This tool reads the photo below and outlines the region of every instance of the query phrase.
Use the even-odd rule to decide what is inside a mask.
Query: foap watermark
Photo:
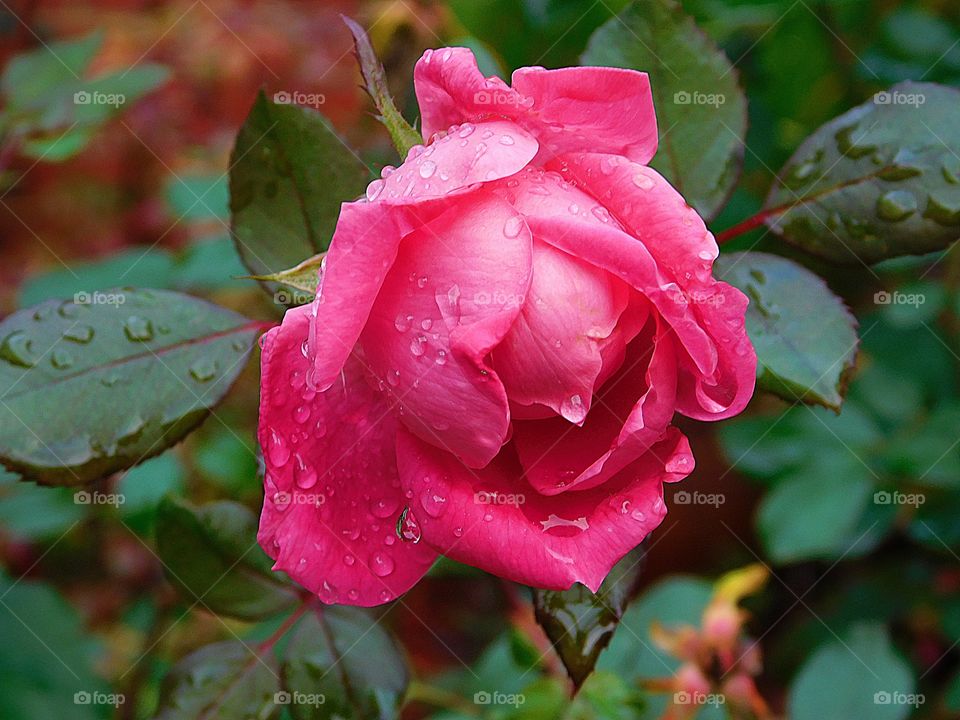
[[[877,92],[873,97],[874,104],[879,105],[913,106],[918,107],[926,103],[926,96],[922,93],[904,93],[897,90]]]
[[[116,108],[126,103],[126,96],[121,93],[106,93],[98,91],[76,91],[73,96],[73,101],[75,105],[105,105],[114,107]]]
[[[698,691],[691,692],[687,691],[680,691],[673,694],[673,703],[676,705],[689,705],[706,706],[710,705],[717,706],[724,705],[726,702],[725,695],[718,693],[705,693]]]
[[[494,491],[477,491],[474,496],[474,503],[484,505],[519,506],[525,503],[526,499],[524,494],[502,493]]]
[[[671,299],[678,304],[685,305],[700,305],[718,306],[725,303],[726,297],[722,293],[699,291],[687,291],[677,288],[668,293]]]
[[[902,505],[914,507],[918,507],[925,503],[925,495],[921,493],[905,493],[898,491],[877,491],[873,497],[874,504],[879,505]]]
[[[273,103],[283,105],[297,105],[318,108],[326,102],[325,94],[319,93],[307,93],[295,90],[291,91],[285,90],[277,91],[273,96]]]
[[[511,293],[507,293],[500,291],[489,292],[481,291],[474,294],[474,304],[481,306],[486,306],[493,305],[506,308],[521,307],[525,300],[524,294]]]
[[[316,708],[326,703],[325,695],[321,693],[306,693],[298,691],[289,692],[287,691],[277,691],[274,695],[274,704],[288,706],[292,705]]]
[[[511,706],[518,708],[525,703],[525,695],[521,693],[505,693],[497,691],[491,692],[485,690],[476,692],[473,697],[474,704],[479,705],[490,705]]]
[[[677,105],[702,105],[711,106],[717,108],[726,103],[726,96],[721,93],[706,93],[699,91],[679,91],[674,94],[674,103]]]
[[[681,490],[674,493],[674,503],[678,505],[696,505],[701,506],[705,505],[717,508],[725,503],[725,495],[718,493],[703,493],[699,491],[690,492],[685,490]]]
[[[916,709],[925,703],[925,698],[924,694],[916,693],[906,693],[898,691],[879,691],[874,694],[873,699],[874,704],[879,705],[895,705],[910,706]]]
[[[288,306],[297,306],[307,304],[314,300],[315,295],[306,291],[290,289],[282,289],[274,293],[274,302],[279,305]]]
[[[317,492],[313,493],[300,491],[294,492],[279,491],[274,494],[272,498],[275,505],[285,507],[292,505],[305,505],[318,507],[326,503],[326,498],[324,494]]]
[[[82,490],[75,493],[73,497],[74,503],[78,505],[110,505],[116,507],[125,504],[125,495],[117,493],[105,493],[98,491],[91,491]]]
[[[898,291],[891,292],[885,291],[880,291],[874,294],[874,303],[877,305],[905,305],[918,307],[926,302],[926,296],[922,293],[905,293]]]
[[[77,691],[72,698],[75,705],[111,706],[116,708],[125,703],[126,699],[124,694],[120,693],[106,693],[98,691]]]
[[[118,306],[123,305],[126,301],[126,297],[124,293],[120,292],[104,292],[98,291],[90,292],[82,291],[75,294],[73,300],[76,305],[109,305]]]
[[[533,99],[521,95],[509,89],[488,89],[478,91],[474,93],[474,102],[479,105],[496,106],[510,106],[531,107],[533,104]]]

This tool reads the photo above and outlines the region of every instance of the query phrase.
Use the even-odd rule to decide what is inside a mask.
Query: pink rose
[[[403,164],[369,185],[366,198],[344,204],[313,305],[292,310],[264,339],[259,439],[266,459],[266,494],[258,539],[280,568],[327,603],[374,605],[398,597],[423,575],[439,553],[533,587],[560,589],[579,581],[595,591],[611,567],[659,524],[666,513],[661,484],[688,476],[694,464],[687,439],[670,423],[675,412],[700,420],[724,419],[742,411],[754,389],[756,356],[743,328],[747,297],[710,275],[719,248],[699,216],[658,173],[646,166],[657,148],[657,127],[647,74],[613,68],[519,69],[511,84],[482,76],[469,49],[427,50],[415,69],[426,146],[413,147]]]

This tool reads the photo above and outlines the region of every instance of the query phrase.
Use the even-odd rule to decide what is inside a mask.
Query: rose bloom
[[[412,148],[400,168],[386,168],[359,201],[344,203],[312,306],[293,309],[264,337],[259,438],[265,458],[265,499],[258,540],[280,568],[326,603],[373,605],[389,601],[412,587],[440,554],[539,589],[564,589],[579,581],[595,591],[614,564],[663,521],[663,483],[681,480],[695,467],[687,439],[670,423],[675,413],[700,420],[724,419],[742,411],[754,390],[756,356],[743,328],[747,297],[710,274],[719,248],[699,216],[659,174],[646,165],[656,151],[658,134],[648,77],[645,73],[611,68],[519,69],[511,84],[482,76],[469,49],[426,51],[414,71],[426,145]]]

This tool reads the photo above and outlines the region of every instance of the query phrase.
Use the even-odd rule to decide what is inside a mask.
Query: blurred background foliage
[[[728,716],[732,705],[667,708],[688,663],[655,627],[700,626],[720,575],[749,564],[769,568],[769,579],[748,594],[744,634],[755,639],[736,660],[763,651],[750,672],[773,713],[798,718],[960,717],[960,398],[957,394],[960,344],[960,258],[955,250],[839,272],[758,230],[729,244],[731,249],[759,248],[794,257],[826,278],[859,318],[862,348],[842,414],[758,396],[747,416],[717,428],[685,422],[699,465],[682,490],[723,496],[713,505],[669,501],[672,513],[650,540],[640,596],[627,610],[610,647],[573,702],[556,656],[545,647],[524,593],[468,568],[442,563],[401,602],[381,609],[410,662],[414,679],[404,717],[601,718]],[[592,32],[626,5],[625,0],[280,1],[11,0],[0,14],[3,110],[0,114],[0,311],[119,284],[187,290],[262,319],[277,319],[282,310],[248,280],[228,237],[227,168],[232,142],[259,88],[323,95],[322,110],[374,171],[394,158],[388,136],[370,116],[340,12],[361,20],[385,64],[394,95],[411,122],[418,116],[411,84],[413,63],[425,48],[462,43],[474,49],[487,73],[505,76],[520,65],[576,65]],[[262,495],[254,444],[258,370],[252,362],[223,406],[180,446],[96,487],[125,497],[121,506],[79,504],[71,490],[0,480],[0,717],[147,718],[156,714],[163,680],[175,662],[204,644],[241,637],[253,644],[269,637],[278,622],[225,619],[173,589],[155,553],[157,512],[168,493],[199,503],[230,498],[257,513]],[[827,120],[901,79],[960,85],[960,6],[952,0],[684,0],[683,6],[734,63],[750,102],[744,171],[731,200],[711,228],[720,231],[758,211],[776,173],[803,139]],[[79,77],[130,100],[114,112],[54,102]],[[523,705],[476,706],[474,692],[523,693]],[[896,289],[924,297],[922,305],[877,305],[874,293]],[[124,693],[120,707],[73,702],[77,692]],[[923,704],[875,703],[875,692],[923,693]],[[44,48],[70,41],[68,74]]]

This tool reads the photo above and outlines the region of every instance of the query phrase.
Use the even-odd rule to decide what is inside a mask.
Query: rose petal
[[[666,511],[662,496],[662,482],[680,480],[694,468],[687,440],[673,427],[664,440],[601,488],[549,497],[518,489],[519,464],[507,449],[483,471],[472,471],[462,466],[455,458],[401,430],[397,437],[397,455],[403,487],[414,495],[411,507],[422,529],[424,540],[448,557],[514,581],[540,588],[565,589],[579,581],[595,592],[613,565],[661,523]]]
[[[634,236],[640,239],[653,258],[660,273],[673,283],[672,294],[675,301],[688,305],[696,323],[674,325],[689,357],[682,358],[678,410],[687,416],[703,420],[719,420],[739,413],[751,398],[755,383],[756,356],[744,327],[744,316],[748,300],[739,290],[713,279],[711,272],[718,250],[715,240],[699,216],[664,178],[652,169],[610,155],[587,154],[565,157],[550,165],[605,205]],[[713,349],[705,355],[702,348],[701,331],[706,333]]]
[[[605,152],[619,154],[641,163],[649,162],[656,151],[658,138],[656,120],[648,75],[628,69],[597,67],[582,67],[551,70],[536,67],[520,68],[512,76],[513,89],[498,78],[484,78],[471,51],[464,48],[448,48],[438,51],[427,51],[417,64],[414,75],[424,134],[428,138],[452,125],[495,117],[510,118],[534,135],[541,144],[538,162],[568,152]]]
[[[645,329],[629,346],[622,366],[598,392],[594,407],[581,427],[572,427],[556,419],[515,422],[513,437],[526,480],[539,494],[550,495],[587,489],[609,481],[627,465],[649,451],[665,433],[674,413],[677,377],[674,341],[666,328],[657,329],[657,320],[651,320]]]
[[[395,523],[405,500],[399,487],[394,446],[396,423],[384,396],[369,387],[361,363],[353,356],[345,364],[339,383],[318,394],[304,385],[309,362],[301,351],[310,320],[308,307],[288,310],[281,326],[266,333],[263,346],[259,438],[266,466],[265,497],[258,538],[263,549],[276,560],[275,569],[283,570],[326,603],[370,606],[392,600],[417,582],[437,556],[426,546],[402,542],[396,538]]]
[[[492,352],[492,362],[505,386],[512,404],[546,406],[572,423],[582,423],[589,411],[595,384],[603,366],[602,344],[615,330],[619,318],[628,303],[630,292],[622,282],[606,273],[544,243],[533,242],[533,280],[519,316],[503,340]]]
[[[510,418],[506,394],[500,379],[484,358],[502,339],[518,315],[531,281],[531,236],[521,217],[509,205],[494,194],[480,190],[466,197],[454,208],[406,237],[378,296],[360,341],[373,372],[382,380],[383,388],[398,398],[404,424],[423,439],[449,451],[473,467],[483,467],[496,455],[507,436]]]

